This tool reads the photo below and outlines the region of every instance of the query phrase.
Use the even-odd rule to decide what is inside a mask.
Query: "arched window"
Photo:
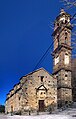
[[[65,35],[65,44],[67,44],[67,37]]]
[[[65,32],[65,36],[67,37],[68,36],[68,32],[66,30]]]
[[[59,26],[59,23],[57,23],[57,26]]]
[[[69,79],[68,78],[68,72],[66,70],[65,75],[65,80]]]
[[[65,44],[67,44],[68,40],[68,34],[66,30],[65,32]]]
[[[65,24],[67,24],[67,20],[65,20]]]
[[[44,76],[41,76],[41,82],[43,82],[43,80]]]

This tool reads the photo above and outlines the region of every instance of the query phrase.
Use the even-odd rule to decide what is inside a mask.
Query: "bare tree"
[[[72,11],[72,13],[73,15],[72,16],[74,18],[72,19],[71,23],[73,27],[73,30],[72,30],[72,57],[76,57],[76,13],[75,13],[75,8],[76,8],[76,0],[61,0],[62,3],[63,3],[64,7],[65,10],[69,10],[70,12]],[[74,10],[74,11],[73,11]],[[74,12],[74,13],[73,12]],[[73,16],[74,16],[74,17]]]
[[[68,9],[72,7],[76,7],[76,0],[61,0],[64,4],[67,10]]]

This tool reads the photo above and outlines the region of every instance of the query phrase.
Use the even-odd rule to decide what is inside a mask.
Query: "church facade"
[[[10,94],[7,94],[6,104],[5,109],[6,113],[10,113],[12,112],[16,114],[16,113],[20,113],[23,114],[28,112],[29,111],[37,111],[35,112],[40,111],[50,111],[50,108],[55,109],[57,108],[57,82],[56,78],[55,78],[44,69],[42,68],[37,70],[33,72],[32,72],[27,75],[22,77],[20,80],[19,84],[15,85],[13,89],[8,93]]]
[[[7,95],[5,107],[5,112],[8,113],[12,113],[10,112],[16,113],[20,112],[22,114],[27,112],[28,111],[35,111],[39,112],[45,111],[49,111],[57,109],[59,107],[63,107],[63,106],[72,102],[72,95],[71,76],[71,50],[72,52],[71,43],[71,34],[72,26],[70,22],[71,16],[62,9],[60,13],[56,18],[56,19],[54,23],[54,31],[52,35],[53,35],[54,45],[54,49],[52,54],[53,58],[53,73],[52,75],[48,73],[45,69],[42,68],[28,74],[29,75],[24,76],[21,78],[19,83],[13,87],[13,88]]]

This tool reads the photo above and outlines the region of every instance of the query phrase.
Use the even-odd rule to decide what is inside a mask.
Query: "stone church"
[[[60,13],[56,18],[54,24],[54,31],[52,35],[53,37],[54,45],[54,49],[52,54],[53,60],[53,71],[52,75],[43,68],[41,68],[26,75],[20,78],[20,80],[18,84],[14,85],[13,89],[8,92],[5,105],[5,110],[6,114],[9,113],[13,112],[14,114],[19,113],[23,114],[31,111],[32,112],[52,111],[50,110],[54,111],[56,109],[72,102],[72,95],[71,76],[71,50],[72,52],[71,43],[71,34],[72,26],[70,22],[71,18],[71,16],[62,9],[60,12]]]
[[[13,89],[8,93],[10,94],[7,94],[6,105],[6,113],[10,113],[11,111],[15,113],[20,112],[20,110],[23,115],[24,111],[26,114],[26,112],[31,110],[32,111],[43,111],[47,110],[47,111],[49,110],[49,106],[52,105],[53,107],[53,104],[55,109],[57,106],[57,83],[56,78],[55,78],[44,69],[42,68],[37,70],[33,72],[32,72],[27,75],[22,77],[20,80],[19,84],[16,84]]]

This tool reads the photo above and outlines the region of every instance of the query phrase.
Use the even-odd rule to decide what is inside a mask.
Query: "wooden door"
[[[44,104],[44,100],[39,100],[39,111],[43,112],[44,110],[45,105]]]

